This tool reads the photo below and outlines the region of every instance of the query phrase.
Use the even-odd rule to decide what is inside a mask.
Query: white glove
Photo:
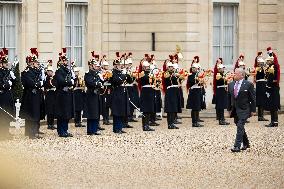
[[[104,79],[101,73],[98,74],[98,75],[101,81],[104,81]]]
[[[124,68],[122,71],[122,74],[126,74],[127,72],[126,68],[125,70]]]
[[[12,85],[12,81],[9,80],[8,82],[11,87]]]
[[[72,75],[72,79],[75,79],[76,77],[74,71],[72,69],[71,73]]]
[[[11,71],[10,70],[10,75],[12,79],[16,79],[15,74]]]
[[[41,80],[44,81],[46,79],[45,72],[43,69],[41,72]]]
[[[71,82],[73,86],[74,84],[74,79],[71,79]]]

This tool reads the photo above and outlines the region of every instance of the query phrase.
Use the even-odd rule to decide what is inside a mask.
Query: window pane
[[[228,25],[232,26],[234,22],[234,14],[233,16],[234,11],[234,7],[232,6],[224,6],[223,9],[223,13],[224,25]]]
[[[228,45],[233,46],[233,27],[231,26],[225,26],[223,29],[223,35],[224,33],[223,38],[223,43],[224,45]]]
[[[82,27],[80,26],[75,26],[74,29],[74,42],[75,44],[73,45],[78,46],[82,46]]]
[[[71,26],[66,26],[65,29],[66,30],[65,37],[65,45],[67,46],[71,46]]]
[[[221,6],[214,6],[213,17],[213,26],[220,26],[221,22]]]
[[[82,25],[82,10],[81,6],[74,6],[74,18],[73,16],[74,20],[74,25]]]
[[[66,22],[65,20],[66,24],[67,25],[71,25],[71,10],[72,6],[70,4],[67,8],[66,15]]]
[[[213,27],[213,44],[214,46],[219,45],[220,45],[220,41],[221,29],[220,28],[222,27],[215,27],[217,26]]]
[[[76,62],[76,66],[77,66],[81,67],[82,65],[82,48],[75,47],[74,50],[74,60],[72,60]]]
[[[66,54],[70,62],[71,58],[71,47],[66,47],[66,52],[67,50]]]
[[[219,59],[220,56],[220,47],[213,47],[213,63],[214,61],[214,64],[218,57]]]
[[[0,26],[0,48],[3,48],[4,46],[4,30],[3,26]]]
[[[9,58],[9,62],[12,62],[10,63],[14,62],[15,58],[15,54],[16,56],[15,52],[16,54],[15,49],[16,48],[8,48],[9,54],[8,58],[9,56],[8,60]]]
[[[16,47],[16,35],[15,26],[6,26],[5,39],[5,45],[7,48],[12,47]]]
[[[16,14],[15,11],[16,11],[15,7],[16,9],[15,5],[9,4],[7,5],[6,6],[6,18],[5,16],[6,20],[6,25],[14,25],[16,24],[16,20],[15,18]]]
[[[232,63],[233,57],[233,47],[224,47],[223,50],[223,56],[224,64],[228,65],[232,65],[233,61]]]

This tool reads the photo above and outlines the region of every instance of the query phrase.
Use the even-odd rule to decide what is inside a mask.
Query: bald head
[[[237,81],[242,80],[245,76],[245,70],[242,68],[236,68],[235,70],[234,79]]]

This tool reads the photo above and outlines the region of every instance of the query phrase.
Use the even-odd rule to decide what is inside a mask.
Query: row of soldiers
[[[195,56],[191,64],[189,72],[181,68],[179,62],[182,58],[182,54],[178,52],[165,60],[162,69],[158,68],[155,60],[155,56],[146,54],[140,62],[139,67],[132,67],[132,53],[124,54],[116,53],[116,58],[113,62],[113,68],[111,71],[105,55],[100,59],[99,55],[92,52],[91,58],[88,62],[89,70],[82,78],[79,70],[67,59],[65,47],[59,55],[58,68],[54,74],[51,60],[46,68],[38,62],[38,53],[36,48],[31,48],[31,55],[26,58],[27,67],[21,74],[21,79],[24,89],[20,116],[26,120],[25,134],[31,138],[40,138],[40,120],[47,118],[48,129],[56,129],[59,137],[73,137],[68,131],[68,126],[70,119],[74,118],[75,127],[85,127],[81,122],[82,112],[87,121],[87,135],[99,135],[99,130],[105,130],[100,125],[100,116],[103,115],[103,124],[109,125],[110,110],[113,117],[113,132],[121,134],[126,132],[122,128],[133,128],[127,123],[138,121],[133,118],[134,110],[142,112],[142,131],[155,131],[151,126],[158,126],[156,113],[161,112],[162,106],[162,92],[164,96],[164,111],[167,115],[168,129],[178,129],[177,124],[181,123],[177,113],[181,113],[184,106],[182,83],[186,80],[188,95],[186,108],[191,109],[192,127],[202,127],[199,112],[206,108],[205,97],[205,89],[209,78],[213,73],[213,102],[216,106],[216,117],[220,125],[228,125],[225,119],[224,111],[227,107],[227,85],[233,78],[233,72],[225,72],[225,67],[221,57],[217,60],[213,71],[201,69],[199,57]],[[247,75],[255,78],[257,95],[258,121],[267,121],[263,116],[263,110],[269,110],[271,114],[271,123],[266,126],[273,127],[278,125],[278,116],[277,112],[280,108],[279,81],[280,76],[278,60],[274,52],[268,47],[268,57],[265,61],[260,52],[255,60],[255,69],[248,71]],[[8,67],[8,50],[4,48],[1,52],[1,69],[0,73],[1,87],[0,95],[1,115],[3,125],[7,125],[11,121],[5,112],[13,112],[13,100],[11,90],[16,77]],[[240,67],[246,69],[243,54],[237,60],[235,68]],[[8,134],[8,126],[1,133]],[[54,122],[57,118],[57,128]]]

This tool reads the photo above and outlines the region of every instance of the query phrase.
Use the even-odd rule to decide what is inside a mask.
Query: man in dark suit
[[[235,70],[234,81],[229,84],[228,89],[228,110],[230,113],[230,117],[234,117],[234,121],[237,127],[237,132],[235,141],[234,148],[231,149],[232,152],[240,152],[240,150],[245,150],[250,147],[249,142],[244,126],[248,118],[254,115],[255,115],[256,110],[255,99],[255,92],[254,87],[252,83],[244,79],[245,77],[245,72],[242,68],[238,68]],[[243,143],[243,147],[241,149],[241,147],[242,142]]]

